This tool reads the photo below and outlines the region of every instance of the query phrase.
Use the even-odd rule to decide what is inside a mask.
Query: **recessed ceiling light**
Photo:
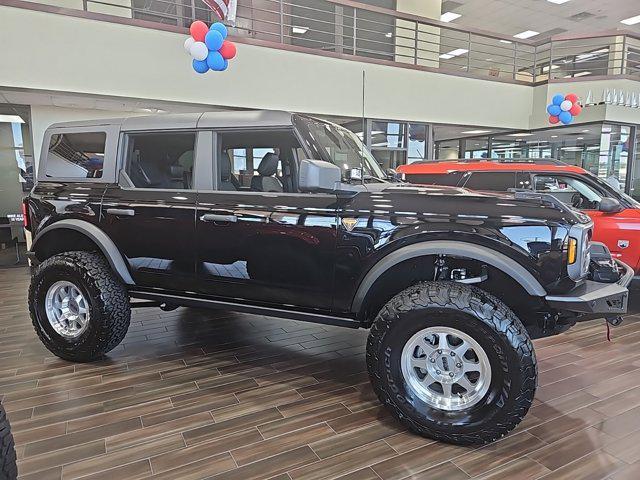
[[[441,15],[440,20],[443,22],[447,22],[447,23],[457,19],[461,17],[461,14],[459,14],[451,12],[446,12]]]
[[[292,28],[292,32],[295,34],[304,34],[308,31],[308,27],[297,26],[293,26]]]
[[[480,134],[489,133],[492,131],[488,130],[470,130],[466,131],[463,131],[460,133],[465,134]]]
[[[0,115],[0,123],[25,123],[25,121],[18,115]]]
[[[583,137],[577,137],[577,140],[582,140],[585,138]]]
[[[524,137],[531,136],[534,134],[530,133],[518,133],[514,134],[510,134],[506,136],[515,137]]]
[[[389,32],[385,34],[385,37],[388,38],[392,38],[392,32]]]
[[[507,40],[499,40],[500,43],[510,44],[514,42]]]
[[[586,129],[581,131],[584,133],[587,133],[591,130],[588,129]]]
[[[556,138],[559,136],[557,135],[551,135],[551,138]]]
[[[571,0],[546,0],[549,1],[551,3],[558,4],[562,4],[566,3]]]
[[[620,21],[620,23],[622,23],[626,25],[634,25],[638,23],[640,23],[640,15],[636,15],[638,16],[631,17]]]
[[[573,76],[576,77],[580,77],[590,75],[593,73],[589,71],[582,71],[584,72],[579,72],[574,74]]]
[[[450,59],[464,54],[468,52],[470,50],[459,48],[461,49],[456,49],[449,52],[448,53],[439,55],[440,58],[445,59]]]
[[[548,72],[549,70],[549,66],[546,66],[542,68],[543,73],[544,72]],[[551,68],[551,70],[555,70],[559,68],[561,68],[557,65],[552,65]]]
[[[525,39],[527,39],[535,36],[539,34],[540,33],[532,30],[527,30],[514,35],[514,38]]]

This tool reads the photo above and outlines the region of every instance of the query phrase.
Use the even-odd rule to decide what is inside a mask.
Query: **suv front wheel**
[[[37,334],[46,347],[57,356],[66,360],[84,362],[98,359],[118,345],[126,335],[130,322],[130,309],[129,298],[125,287],[115,276],[104,257],[94,252],[75,251],[58,254],[46,260],[37,267],[31,281],[29,292],[29,305],[32,321]]]
[[[479,288],[450,282],[424,282],[408,288],[391,299],[378,314],[372,326],[367,345],[367,364],[374,389],[381,400],[401,422],[416,433],[446,442],[458,444],[485,444],[500,438],[516,427],[526,414],[533,400],[537,381],[537,368],[533,347],[523,324],[504,303]]]

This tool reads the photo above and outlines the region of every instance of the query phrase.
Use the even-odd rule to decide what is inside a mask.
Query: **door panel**
[[[103,198],[101,224],[104,231],[113,239],[128,263],[133,278],[137,285],[183,291],[192,290],[195,279],[195,225],[196,193],[192,191],[173,191],[154,189],[123,188],[116,186],[107,189]]]
[[[614,258],[619,259],[631,266],[638,272],[640,269],[640,210],[634,209],[626,209],[617,213],[607,213],[596,210],[583,210],[594,220],[594,231],[593,240],[599,242],[606,244],[609,248]]]
[[[198,258],[197,273],[201,292],[227,299],[239,299],[275,305],[291,305],[330,310],[336,243],[336,199],[334,195],[227,192],[200,192],[196,224]]]

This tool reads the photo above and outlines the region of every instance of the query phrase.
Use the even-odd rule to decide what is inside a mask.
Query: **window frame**
[[[213,182],[212,171],[212,167],[213,147],[211,143],[211,132],[200,130],[194,128],[174,129],[169,128],[165,129],[126,130],[120,132],[119,141],[117,169],[117,182],[122,189],[127,190],[152,191],[175,192],[195,192],[201,189],[210,188]],[[133,184],[128,173],[129,161],[128,155],[131,137],[137,135],[142,135],[146,134],[155,135],[163,133],[169,134],[184,133],[190,133],[195,135],[194,146],[194,162],[192,184],[192,189],[159,188],[145,187],[138,187]],[[120,173],[126,174],[127,182],[123,182]]]
[[[73,127],[56,127],[48,129],[45,133],[41,150],[40,160],[37,167],[37,181],[47,182],[88,183],[117,183],[118,134],[120,129],[119,125],[97,125],[93,126]],[[80,133],[106,133],[105,146],[102,176],[98,178],[88,177],[67,177],[47,176],[47,168],[49,164],[49,149],[53,135],[62,134],[78,134]]]

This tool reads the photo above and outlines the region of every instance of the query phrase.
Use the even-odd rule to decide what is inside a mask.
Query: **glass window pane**
[[[506,191],[514,187],[515,183],[515,172],[473,172],[463,187],[473,190]]]
[[[178,189],[192,189],[192,184],[194,157],[195,133],[166,133],[150,133],[129,135],[127,166],[127,172],[134,185],[139,188]]]
[[[106,132],[84,132],[82,133],[73,133],[55,134],[51,136],[46,164],[46,177],[72,178],[102,178],[106,137]]]
[[[409,124],[408,163],[425,160],[426,159],[427,131],[427,126],[423,124]]]
[[[406,144],[406,124],[402,123],[386,122],[373,121],[371,129],[371,144],[372,148],[405,148]]]

